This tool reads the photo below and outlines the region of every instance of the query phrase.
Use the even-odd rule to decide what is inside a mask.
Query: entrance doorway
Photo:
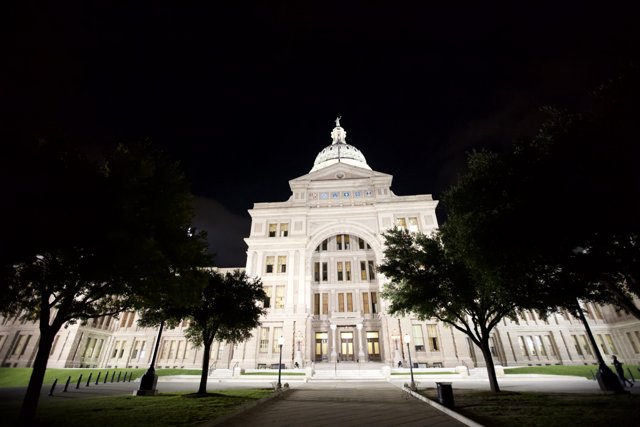
[[[380,361],[381,359],[379,341],[379,332],[375,331],[366,332],[367,342],[367,350],[370,361]]]
[[[315,332],[315,360],[319,362],[328,360],[327,354],[328,342],[328,332]]]
[[[341,344],[340,349],[340,356],[342,361],[354,361],[353,332],[340,332],[340,340]]]

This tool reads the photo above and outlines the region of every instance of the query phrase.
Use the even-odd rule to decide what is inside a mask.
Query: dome
[[[367,163],[365,158],[361,151],[355,147],[346,143],[346,131],[340,125],[340,116],[336,120],[336,126],[331,133],[333,143],[320,151],[315,160],[314,165],[310,172],[322,169],[336,163],[344,163],[371,170]]]

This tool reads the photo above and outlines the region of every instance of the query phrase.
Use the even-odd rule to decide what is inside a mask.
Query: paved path
[[[280,397],[254,407],[230,418],[215,421],[205,426],[302,426],[306,427],[335,426],[432,426],[451,427],[464,425],[450,416],[412,397],[397,387],[386,381],[361,383],[332,383],[322,384],[312,383],[298,385]]]

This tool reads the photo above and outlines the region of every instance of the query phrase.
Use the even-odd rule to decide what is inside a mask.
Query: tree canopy
[[[21,414],[28,418],[33,414],[39,395],[50,349],[55,335],[64,324],[105,315],[113,315],[130,308],[151,307],[161,303],[163,296],[172,293],[187,300],[189,296],[199,296],[200,284],[196,279],[197,268],[211,264],[203,234],[193,233],[190,228],[193,212],[188,183],[177,166],[147,143],[118,146],[99,160],[92,160],[81,152],[59,144],[44,142],[16,157],[20,179],[8,193],[10,224],[1,254],[2,282],[1,310],[4,315],[20,315],[23,319],[39,321],[40,338],[32,375]]]

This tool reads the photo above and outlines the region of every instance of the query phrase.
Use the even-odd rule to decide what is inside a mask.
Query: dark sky
[[[309,172],[317,153],[328,144],[336,115],[341,115],[348,142],[362,150],[371,168],[394,175],[393,191],[398,195],[431,193],[437,198],[463,167],[466,152],[481,147],[500,149],[517,138],[533,134],[540,122],[542,105],[574,107],[590,92],[632,61],[640,44],[638,16],[629,2],[515,2],[500,4],[434,6],[429,2],[376,1],[358,2],[225,2],[83,2],[21,3],[6,11],[4,27],[6,47],[0,72],[0,137],[12,144],[32,138],[61,138],[91,147],[147,138],[181,162],[197,197],[197,225],[208,230],[212,249],[220,266],[243,266],[249,225],[248,210],[254,202],[287,200],[289,193],[288,180]]]

